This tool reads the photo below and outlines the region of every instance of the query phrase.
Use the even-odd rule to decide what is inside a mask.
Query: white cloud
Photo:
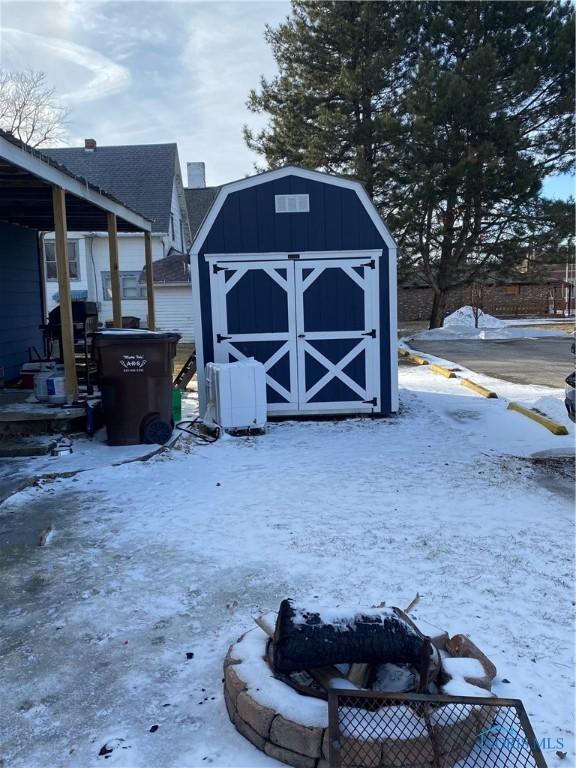
[[[18,29],[2,27],[0,31],[3,49],[3,66],[11,66],[4,61],[12,59],[15,61],[22,60],[25,52],[24,61],[30,62],[27,67],[33,66],[30,51],[32,47],[37,60],[45,56],[57,59],[61,63],[76,65],[84,71],[79,83],[69,91],[60,93],[60,99],[69,105],[99,99],[124,90],[130,85],[131,80],[130,71],[97,51],[62,38],[48,37]],[[36,66],[37,69],[45,69],[45,66]],[[90,77],[86,81],[86,71]],[[69,72],[71,81],[73,74]],[[74,79],[78,80],[78,75]]]
[[[265,119],[247,111],[246,102],[250,88],[258,87],[260,75],[273,76],[277,66],[263,36],[266,23],[276,25],[291,12],[288,1],[227,0],[164,2],[85,0],[51,0],[47,2],[0,0],[0,24],[11,29],[0,34],[0,66],[17,69],[30,68],[45,71],[52,86],[73,106],[69,130],[72,144],[79,144],[83,136],[95,137],[99,144],[115,144],[177,142],[181,161],[205,160],[209,184],[219,184],[251,173],[257,157],[246,147],[241,133],[244,122],[259,128]]]
[[[256,157],[246,148],[242,135],[242,126],[246,123],[257,126],[262,124],[263,119],[248,112],[246,103],[250,89],[258,86],[261,74],[270,77],[277,69],[271,52],[264,40],[264,27],[267,22],[275,25],[289,13],[288,3],[258,2],[224,3],[194,3],[187,6],[189,13],[187,40],[180,57],[183,66],[188,73],[187,90],[184,95],[193,118],[190,122],[189,133],[183,137],[181,154],[183,160],[206,160],[208,177],[218,183],[241,177],[252,171]]]

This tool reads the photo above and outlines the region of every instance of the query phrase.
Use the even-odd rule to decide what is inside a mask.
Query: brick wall
[[[531,284],[488,285],[484,289],[483,311],[496,316],[535,315],[548,315],[563,312],[563,285]],[[427,288],[398,286],[398,316],[400,321],[428,320],[431,311],[433,295],[431,289]],[[447,309],[447,315],[463,306],[471,304],[471,287],[463,287],[450,292]]]

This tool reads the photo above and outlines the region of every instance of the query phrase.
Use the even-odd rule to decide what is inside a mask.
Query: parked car
[[[569,417],[573,422],[576,421],[576,392],[575,373],[573,370],[570,375],[565,380],[565,404]],[[575,342],[571,346],[571,351],[574,356],[575,353]]]

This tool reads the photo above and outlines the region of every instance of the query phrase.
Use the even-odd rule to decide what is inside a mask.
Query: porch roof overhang
[[[116,216],[118,232],[151,232],[152,222],[104,191],[90,184],[86,180],[71,173],[63,166],[55,162],[40,152],[32,149],[0,131],[0,221],[28,227],[40,231],[55,231],[52,191],[53,186],[62,188],[66,193],[66,214],[68,231],[107,231],[107,216],[110,212]]]

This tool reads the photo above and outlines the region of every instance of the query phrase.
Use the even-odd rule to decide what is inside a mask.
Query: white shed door
[[[294,269],[292,263],[285,260],[261,262],[218,262],[211,266],[211,285],[215,362],[231,362],[251,357],[263,363],[266,371],[268,412],[298,411],[296,332],[294,296]]]
[[[298,399],[300,411],[370,411],[377,409],[380,400],[379,385],[378,297],[377,260],[357,259],[337,259],[305,260],[295,262],[295,289],[298,367]]]
[[[376,259],[359,258],[339,258],[254,261],[227,261],[223,259],[212,263],[211,281],[215,362],[227,362],[252,357],[262,362],[266,368],[268,409],[271,414],[287,412],[370,412],[379,408],[378,280]]]

